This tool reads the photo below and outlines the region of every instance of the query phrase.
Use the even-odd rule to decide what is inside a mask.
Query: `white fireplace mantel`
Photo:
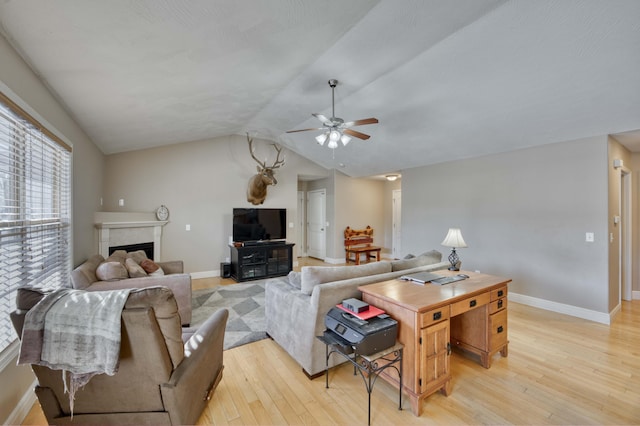
[[[154,260],[161,261],[161,256],[162,228],[170,221],[146,220],[121,220],[125,218],[118,217],[116,221],[96,221],[94,225],[98,233],[98,253],[105,257],[109,257],[109,248],[115,246],[153,242],[154,244]],[[107,219],[104,216],[99,219]]]
[[[135,228],[163,226],[167,224],[170,221],[134,221],[132,222],[108,222],[96,223],[95,227],[99,229],[105,229],[118,228],[116,229],[125,228]]]

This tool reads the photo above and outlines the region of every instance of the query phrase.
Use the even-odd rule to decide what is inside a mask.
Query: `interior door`
[[[305,243],[306,225],[305,227],[306,219],[306,210],[305,195],[304,191],[298,191],[298,198],[297,202],[298,208],[297,231],[297,237],[298,257],[302,257],[306,256],[306,247]]]
[[[324,260],[326,256],[326,220],[325,215],[326,191],[322,189],[308,192],[307,205],[307,252],[308,256]]]
[[[392,204],[393,202],[392,211],[392,257],[397,259],[401,258],[401,190],[392,190]]]

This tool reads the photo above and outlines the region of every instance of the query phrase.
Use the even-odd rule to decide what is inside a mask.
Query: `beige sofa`
[[[361,293],[357,287],[364,285],[396,278],[402,275],[420,271],[429,271],[447,269],[450,265],[448,261],[442,262],[442,254],[434,250],[413,258],[393,261],[380,261],[357,266],[339,266],[335,267],[317,266],[302,267],[300,272],[291,272],[288,277],[274,278],[265,283],[265,312],[267,333],[300,364],[304,372],[311,378],[316,377],[325,370],[325,346],[315,337],[322,334],[325,328],[324,318],[329,309],[344,300],[352,297],[361,298]],[[331,357],[329,366],[345,362],[342,357]]]
[[[89,291],[97,291],[133,288],[143,288],[161,286],[169,288],[173,293],[177,302],[182,325],[190,325],[192,316],[192,301],[191,276],[184,272],[183,261],[158,262],[155,264],[161,268],[149,274],[139,266],[147,257],[144,251],[128,252],[118,250],[106,259],[98,254],[92,256],[72,271],[71,278],[73,288]]]

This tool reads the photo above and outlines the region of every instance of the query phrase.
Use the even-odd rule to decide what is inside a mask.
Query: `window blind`
[[[15,309],[15,298],[18,287],[34,287],[48,290],[69,286],[71,265],[70,216],[71,207],[70,191],[71,155],[70,148],[55,137],[30,116],[2,95],[0,99],[0,278],[0,352],[4,351],[17,337],[9,318],[9,313]]]

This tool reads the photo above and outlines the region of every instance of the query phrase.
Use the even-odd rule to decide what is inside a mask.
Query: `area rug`
[[[220,285],[215,288],[192,291],[192,325],[197,326],[201,324],[215,311],[221,308],[226,308],[230,311],[225,332],[224,350],[266,338],[266,331],[264,304],[265,299],[264,290],[264,280],[247,283],[242,283],[226,285]]]

